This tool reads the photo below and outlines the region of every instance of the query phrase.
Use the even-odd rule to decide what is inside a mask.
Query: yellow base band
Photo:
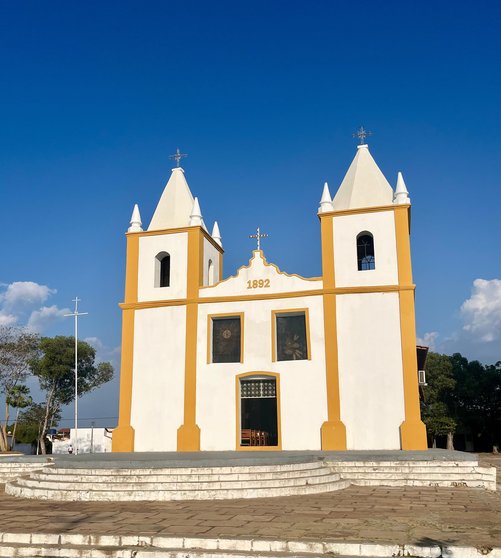
[[[425,424],[420,420],[411,421],[407,420],[400,425],[401,449],[404,450],[428,450],[426,429]]]
[[[129,425],[119,426],[113,430],[112,441],[112,452],[134,452],[134,438],[135,432],[133,427]]]
[[[177,433],[177,451],[200,451],[200,428],[195,424],[183,424],[178,428]]]
[[[334,450],[347,450],[346,439],[346,428],[343,422],[339,421],[327,421],[322,424],[321,429],[321,447],[323,451]]]

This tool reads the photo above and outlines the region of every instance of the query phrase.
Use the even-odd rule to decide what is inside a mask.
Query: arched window
[[[375,270],[375,264],[374,239],[372,234],[366,231],[364,231],[357,235],[357,251],[358,269],[359,271],[368,270]]]
[[[160,252],[155,259],[155,287],[170,287],[170,255],[165,252]]]
[[[212,260],[210,259],[209,258],[208,265],[208,285],[213,285],[214,283],[214,265]]]

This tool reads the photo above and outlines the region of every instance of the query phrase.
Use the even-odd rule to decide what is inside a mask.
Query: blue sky
[[[183,163],[192,192],[199,197],[205,221],[219,221],[225,248],[225,276],[247,262],[254,244],[247,237],[258,225],[271,236],[263,244],[267,258],[286,271],[313,277],[320,274],[319,226],[316,211],[325,179],[334,194],[356,151],[352,134],[361,124],[374,132],[369,142],[372,155],[394,187],[398,170],[403,172],[412,200],[412,240],[418,335],[437,349],[491,362],[500,359],[501,279],[499,246],[500,190],[499,186],[500,6],[496,0],[427,2],[335,1],[209,2],[13,2],[0,5],[1,116],[0,145],[1,224],[0,320],[34,327],[45,334],[72,334],[72,321],[61,317],[77,293],[88,316],[81,320],[82,337],[92,338],[101,356],[118,362],[121,331],[118,303],[123,297],[125,232],[134,202],[139,203],[144,223],[148,223],[173,166],[167,157],[178,146],[190,155]],[[117,380],[81,402],[81,417],[116,417]]]

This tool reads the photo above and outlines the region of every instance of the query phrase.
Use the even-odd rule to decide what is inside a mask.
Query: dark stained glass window
[[[160,261],[160,282],[159,287],[166,287],[170,286],[170,254],[165,254]]]
[[[277,345],[277,360],[281,361],[286,360],[303,360],[308,359],[307,337],[306,328],[306,321],[304,312],[299,314],[289,315],[285,314],[276,316]]]
[[[359,271],[368,270],[375,270],[375,261],[374,240],[372,235],[367,232],[362,232],[357,237],[357,251],[358,269]]]
[[[221,318],[212,318],[212,362],[216,363],[237,362],[241,362],[241,329],[240,316],[235,317]]]

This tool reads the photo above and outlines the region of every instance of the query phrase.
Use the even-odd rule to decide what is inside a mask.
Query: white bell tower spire
[[[397,183],[394,196],[394,204],[411,204],[410,200],[406,186],[401,172],[398,172]]]
[[[324,184],[322,195],[320,202],[320,206],[318,212],[321,213],[329,212],[333,210],[332,200],[327,181]]]
[[[140,213],[138,206],[138,204],[135,204],[133,210],[130,222],[130,227],[128,228],[128,232],[141,232],[143,231],[142,227],[142,223]]]

